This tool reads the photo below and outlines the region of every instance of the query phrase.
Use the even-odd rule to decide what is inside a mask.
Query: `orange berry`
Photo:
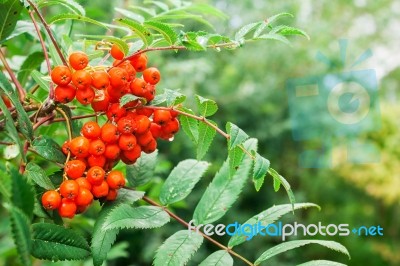
[[[142,151],[148,154],[154,152],[156,150],[157,146],[157,141],[154,139],[152,140],[144,147],[142,147]]]
[[[54,67],[51,73],[51,78],[54,83],[61,86],[65,86],[69,84],[71,82],[72,76],[70,69],[67,66],[61,65]]]
[[[61,197],[59,193],[57,191],[53,190],[48,190],[50,191],[46,191],[42,196],[42,199],[41,199],[43,207],[48,210],[52,210],[56,209],[60,206],[61,202]]]
[[[87,159],[89,167],[98,166],[103,168],[105,166],[106,160],[105,156],[103,155],[90,155]]]
[[[90,74],[87,71],[83,70],[76,70],[72,75],[72,80],[73,84],[77,87],[78,91],[80,89],[84,89],[90,86],[92,82],[92,78]]]
[[[118,120],[117,126],[118,130],[121,134],[128,134],[133,133],[135,126],[136,128],[136,123],[134,119],[129,116],[125,116]]]
[[[150,126],[150,131],[152,134],[154,138],[159,138],[161,135],[161,126],[153,122],[152,122]]]
[[[71,200],[75,199],[78,194],[79,190],[79,186],[77,182],[73,180],[66,180],[62,182],[60,186],[60,194],[65,198],[71,199]]]
[[[113,58],[118,60],[122,60],[124,58],[124,54],[122,50],[121,50],[117,44],[113,44],[111,48],[110,53]]]
[[[148,117],[150,117],[153,113],[153,109],[147,108],[138,108],[140,109],[136,109],[136,113],[139,115],[144,115]]]
[[[158,69],[154,67],[152,67],[145,69],[143,72],[143,77],[145,81],[153,85],[157,84],[160,80],[161,76],[159,71]]]
[[[144,90],[143,97],[148,101],[146,102],[151,102],[155,97],[155,85],[147,84],[146,88]]]
[[[86,178],[92,185],[99,185],[103,181],[105,176],[105,172],[103,168],[97,166],[93,166],[88,170]]]
[[[103,90],[108,88],[107,87],[109,86],[110,82],[110,78],[107,72],[103,71],[96,71],[92,73],[92,81],[91,85],[97,89]]]
[[[65,141],[62,146],[62,150],[65,155],[67,155],[70,151],[70,143],[69,141]]]
[[[58,209],[59,214],[61,217],[70,218],[70,219],[74,217],[75,213],[76,213],[77,207],[74,201],[64,198],[61,203],[61,204]]]
[[[81,104],[86,105],[90,104],[94,99],[95,95],[95,94],[94,90],[90,87],[87,87],[83,89],[78,89],[76,93],[76,98]]]
[[[114,160],[118,158],[120,154],[120,147],[116,144],[110,144],[106,145],[104,156],[108,159],[113,160]]]
[[[129,76],[126,70],[122,68],[118,67],[114,67],[110,69],[108,73],[110,77],[110,82],[111,86],[115,89],[120,89],[126,86],[128,83]]]
[[[131,164],[135,163],[137,159],[141,156],[141,149],[140,145],[136,145],[132,150],[128,151],[122,151],[121,156],[120,156],[122,161],[126,164]]]
[[[135,79],[136,75],[136,71],[129,61],[126,61],[122,63],[119,66],[119,67],[125,69],[128,74],[128,81],[131,81]]]
[[[84,173],[86,169],[86,165],[83,161],[79,160],[70,160],[72,161],[68,161],[65,165],[64,170],[68,177],[72,179],[76,179],[83,176]]]
[[[134,130],[134,133],[137,134],[143,134],[150,129],[151,122],[147,116],[141,115],[137,115],[134,119],[136,126]]]
[[[130,84],[130,90],[132,94],[139,97],[143,97],[147,84],[142,78],[135,78]]]
[[[90,122],[86,122],[82,127],[81,132],[86,138],[91,139],[96,139],[100,136],[101,132],[101,129],[97,122],[93,121],[88,121]]]
[[[78,184],[80,188],[87,188],[85,189],[91,190],[92,186],[90,182],[85,178],[83,177],[79,177],[81,178],[78,178],[75,180]]]
[[[95,112],[103,112],[107,111],[109,106],[110,98],[107,92],[107,90],[104,90],[104,94],[102,99],[96,99],[95,97],[91,103],[91,105],[92,107]]]
[[[69,62],[72,68],[76,70],[81,70],[85,68],[88,64],[89,63],[89,59],[87,55],[83,52],[79,51],[78,51],[71,53],[71,55],[69,57]]]
[[[126,151],[124,150],[128,151],[132,150],[136,145],[136,137],[132,134],[124,134],[120,136],[118,146],[119,144],[120,149]]]
[[[176,134],[179,130],[180,125],[178,119],[174,118],[170,121],[169,121],[162,126],[162,131],[168,134]]]
[[[57,86],[54,91],[55,101],[62,103],[66,103],[70,102],[75,98],[76,92],[76,88],[70,84],[63,86]]]
[[[97,198],[106,197],[109,191],[109,187],[106,181],[103,180],[99,185],[94,185],[91,190],[93,195]]]
[[[101,129],[101,139],[106,143],[115,143],[119,138],[119,133],[117,127],[111,123],[107,123],[103,125]]]
[[[117,198],[118,192],[116,189],[109,189],[109,191],[107,195],[106,200],[110,201],[114,201]]]
[[[75,203],[80,206],[86,206],[92,203],[93,199],[93,194],[88,189],[84,188],[80,188],[79,191],[79,192],[75,200]]]
[[[153,117],[153,122],[158,123],[156,124],[162,125],[170,121],[171,121],[172,117],[170,111],[166,110],[154,110]]]
[[[117,170],[112,170],[108,175],[106,179],[107,185],[108,183],[109,188],[114,189],[119,189],[126,185],[125,184],[126,182],[122,172],[121,172]]]
[[[137,72],[141,72],[145,70],[147,66],[147,56],[143,53],[138,56],[134,58],[130,61],[132,65],[135,69]]]
[[[126,108],[122,107],[121,107],[119,103],[112,103],[106,113],[108,119],[111,121],[117,122],[118,120],[126,115]]]
[[[89,145],[90,143],[88,139],[80,136],[75,138],[70,141],[70,149],[72,154],[78,157],[87,157],[89,153]]]
[[[89,145],[89,154],[94,155],[102,155],[104,153],[105,149],[105,145],[103,141],[99,139],[95,139],[97,140],[92,140]]]

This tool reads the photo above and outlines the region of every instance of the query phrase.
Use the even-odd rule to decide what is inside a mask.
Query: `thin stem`
[[[52,119],[54,116],[52,113],[51,115],[44,117],[37,122],[33,125],[33,130],[36,130],[39,126]]]
[[[7,146],[15,144],[15,143],[3,141],[0,141],[0,145],[6,145]]]
[[[66,122],[67,126],[69,141],[71,141],[72,137],[72,128],[70,123],[70,119],[69,121],[67,114],[61,109],[62,108],[56,107],[56,111],[60,113],[63,117],[65,122]]]
[[[44,55],[48,70],[49,76],[51,72],[51,67],[50,62],[45,44],[42,36],[38,25],[37,24],[33,14],[33,11],[29,11],[29,14],[33,23],[40,41]],[[54,98],[54,87],[52,82],[50,82],[49,94],[49,98],[52,99]]]
[[[45,28],[56,50],[62,61],[65,66],[68,66],[67,62],[63,54],[62,53],[60,48],[54,36],[51,31],[50,27],[41,14],[38,9],[35,3],[34,3],[30,0],[26,0],[38,16],[41,22]]]
[[[0,48],[0,58],[12,81],[15,85],[17,89],[19,96],[21,102],[24,102],[26,94],[25,90],[23,89],[21,84],[20,83],[17,79],[14,73],[10,67],[6,59],[2,50]]]
[[[76,120],[85,118],[94,117],[98,115],[99,114],[89,114],[87,115],[72,116],[71,119],[72,120]],[[51,123],[57,122],[61,122],[65,121],[65,118],[56,118],[51,121]]]
[[[205,234],[199,230],[198,231],[195,227],[192,229],[194,232],[198,232],[201,236],[220,248],[221,249],[226,251],[237,258],[241,260],[248,265],[253,266],[255,265],[248,260],[231,249]],[[184,226],[189,229],[189,223],[184,220],[177,215],[172,212],[166,207],[159,204],[146,196],[145,195],[142,199],[148,203],[153,206],[161,207],[167,212],[169,216],[177,221]],[[133,190],[130,188],[125,187],[125,188],[129,189]]]

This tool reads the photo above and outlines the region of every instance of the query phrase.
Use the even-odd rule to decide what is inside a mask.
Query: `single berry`
[[[84,136],[89,139],[96,139],[100,136],[101,132],[101,129],[97,122],[93,121],[88,121],[90,122],[86,122],[82,127],[81,132],[83,135]]]
[[[71,53],[71,55],[69,57],[69,62],[72,68],[76,70],[81,70],[85,68],[88,64],[89,63],[89,59],[87,55],[84,53],[80,51],[78,51]]]
[[[113,103],[115,104],[111,104],[107,112],[106,111],[107,118],[111,121],[117,122],[118,120],[126,115],[126,108],[122,107],[121,107],[119,103]]]
[[[92,78],[90,74],[87,71],[83,70],[76,70],[72,75],[72,80],[73,84],[77,87],[78,91],[80,89],[84,89],[90,86],[92,82]]]
[[[81,104],[86,105],[91,104],[95,97],[95,93],[94,91],[91,87],[87,87],[83,89],[78,89],[76,93],[76,98]]]
[[[172,118],[170,111],[166,110],[154,110],[153,117],[153,122],[154,122],[160,125],[163,125],[171,120]]]
[[[97,166],[93,166],[88,170],[86,178],[92,185],[99,185],[103,181],[105,176],[105,172],[103,168]]]
[[[58,211],[60,216],[66,218],[73,218],[76,212],[77,208],[75,202],[66,198],[63,198],[61,204],[58,209]]]
[[[60,194],[65,198],[69,199],[74,200],[78,194],[79,190],[79,186],[77,182],[73,180],[66,180],[62,182],[60,186]]]
[[[108,159],[113,160],[115,160],[119,157],[120,153],[120,147],[116,144],[110,144],[106,145],[104,156]]]
[[[85,178],[83,177],[79,177],[81,178],[78,178],[75,180],[78,184],[80,188],[87,188],[85,189],[91,190],[92,186],[90,182]]]
[[[110,77],[110,82],[111,86],[115,89],[120,89],[126,86],[128,83],[129,76],[126,70],[122,68],[118,67],[114,67],[110,69],[108,73]]]
[[[90,190],[89,190],[85,188],[81,188],[80,187],[79,192],[75,200],[75,203],[80,206],[86,206],[92,203],[93,199],[93,195]]]
[[[175,134],[179,131],[180,124],[179,123],[178,119],[174,118],[170,121],[169,121],[162,126],[162,131],[166,133]]]
[[[91,85],[95,88],[101,90],[106,90],[110,83],[110,78],[107,72],[103,71],[96,71],[92,73],[92,81]]]
[[[87,157],[89,153],[89,145],[90,143],[88,139],[84,137],[80,136],[75,138],[70,141],[70,150],[72,154],[78,157]]]
[[[133,149],[136,145],[137,141],[136,142],[136,137],[132,134],[124,134],[120,136],[118,146],[119,144],[120,149],[125,151],[129,151]]]
[[[117,170],[112,170],[108,175],[106,179],[107,185],[108,183],[109,188],[114,189],[119,189],[125,186],[125,179],[122,173],[123,172],[121,172]]]
[[[117,127],[111,123],[107,123],[103,125],[101,129],[101,139],[106,143],[114,143],[118,141],[119,137],[119,133]]]
[[[143,134],[150,129],[151,122],[147,116],[141,115],[136,115],[134,119],[136,126],[134,130],[135,134]]]
[[[57,191],[53,190],[48,190],[50,191],[46,191],[42,196],[42,205],[45,209],[49,210],[53,210],[58,208],[60,206],[61,202],[61,197],[59,193]]]
[[[136,56],[130,61],[132,65],[135,69],[137,72],[141,72],[145,70],[147,66],[147,56],[143,53],[138,56]]]
[[[139,97],[143,97],[147,84],[142,78],[135,78],[130,84],[130,90],[132,94]]]
[[[100,139],[95,139],[97,140],[92,140],[89,145],[89,154],[99,156],[97,155],[102,155],[105,151],[105,146],[104,142]]]
[[[89,167],[98,166],[102,168],[104,168],[106,161],[106,157],[103,155],[90,155],[87,159]]]
[[[145,81],[153,85],[157,84],[160,80],[161,76],[159,71],[158,69],[154,67],[152,67],[145,69],[143,72],[143,77]]]
[[[109,189],[109,191],[107,195],[106,200],[110,201],[114,201],[117,198],[118,192],[116,189]]]
[[[91,191],[96,198],[106,197],[109,191],[109,187],[106,181],[103,180],[100,184],[96,185],[93,186]]]
[[[111,48],[110,53],[113,58],[118,60],[122,60],[124,58],[124,54],[122,50],[120,49],[118,45],[114,44],[113,44]]]
[[[64,170],[68,177],[72,179],[76,179],[83,176],[84,173],[86,168],[86,164],[83,161],[79,160],[69,160],[65,165]]]
[[[61,103],[66,103],[70,102],[75,98],[76,92],[76,88],[70,84],[63,86],[57,86],[54,91],[55,101]]]
[[[66,66],[62,65],[59,65],[54,68],[51,73],[51,78],[54,83],[60,86],[65,86],[69,84],[71,82],[72,76],[70,69]]]

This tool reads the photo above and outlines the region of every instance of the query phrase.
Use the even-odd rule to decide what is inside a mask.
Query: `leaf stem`
[[[231,249],[205,234],[199,230],[196,230],[196,228],[191,229],[195,232],[198,232],[201,236],[220,248],[221,249],[226,251],[237,258],[241,260],[248,265],[253,266],[255,265],[248,260]],[[189,228],[189,223],[184,220],[177,215],[172,212],[166,207],[159,204],[146,196],[145,195],[142,199],[146,202],[153,206],[161,207],[167,212],[170,217],[174,219],[187,228]],[[133,190],[131,188],[126,187],[124,188],[129,189]]]
[[[0,48],[0,60],[1,60],[11,79],[17,89],[19,96],[21,102],[24,102],[26,95],[26,93],[22,86],[16,77],[14,73],[10,67],[6,59],[2,50]]]

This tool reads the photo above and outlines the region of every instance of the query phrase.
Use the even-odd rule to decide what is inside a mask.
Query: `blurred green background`
[[[274,41],[250,43],[235,51],[183,52],[155,52],[149,55],[149,65],[157,66],[162,74],[162,81],[158,88],[179,89],[188,96],[188,104],[193,103],[193,95],[197,94],[216,100],[219,105],[219,111],[214,118],[222,127],[227,120],[235,123],[251,136],[259,139],[259,150],[288,181],[292,186],[298,202],[312,202],[322,206],[321,212],[313,209],[298,211],[285,217],[282,222],[337,224],[346,223],[351,227],[379,225],[384,228],[384,236],[367,236],[327,237],[322,239],[338,241],[347,247],[351,255],[351,261],[342,255],[323,248],[308,246],[281,255],[271,260],[269,265],[293,265],[313,259],[331,259],[350,265],[400,265],[400,174],[399,153],[400,129],[398,97],[400,55],[397,50],[400,45],[399,33],[400,17],[400,2],[393,0],[368,1],[364,0],[310,1],[217,0],[213,1],[194,1],[209,3],[225,12],[230,18],[224,21],[209,17],[210,21],[217,26],[216,31],[230,36],[242,25],[282,12],[289,12],[295,15],[295,19],[286,19],[285,23],[305,30],[311,37],[311,41],[298,37],[291,38],[293,47]],[[298,155],[304,148],[302,143],[293,140],[288,101],[285,84],[291,78],[339,72],[350,69],[350,65],[369,47],[374,55],[354,69],[375,69],[379,82],[379,95],[381,128],[377,132],[361,134],[359,139],[372,141],[379,149],[381,159],[379,163],[359,165],[346,163],[344,153],[345,149],[339,145],[333,147],[333,168],[317,169],[304,169],[298,162]],[[113,252],[124,257],[110,261],[107,265],[150,265],[156,248],[172,233],[183,228],[178,223],[172,222],[160,229],[144,231],[125,231],[119,235],[120,245]],[[243,222],[253,215],[275,204],[289,203],[283,190],[274,194],[271,179],[266,179],[266,183],[257,194],[250,182],[229,213],[218,222],[222,223]],[[167,175],[169,170],[181,160],[195,157],[193,145],[181,131],[172,143],[163,143],[159,148],[162,161],[158,167],[158,177],[146,187],[150,195],[156,195],[162,181]],[[206,158],[214,165],[186,201],[173,206],[174,211],[187,220],[191,219],[194,208],[215,172],[226,158],[225,140],[218,135]],[[138,1],[87,1],[79,1],[86,8],[88,17],[108,23],[118,13],[113,13],[113,6],[122,7],[142,3]],[[251,260],[255,260],[265,249],[282,242],[279,238],[258,236],[234,250]],[[196,265],[216,248],[207,242],[196,254],[190,265]],[[78,33],[103,34],[97,26],[76,24],[72,36]],[[338,39],[349,39],[346,66],[341,65]],[[27,43],[9,45],[14,54],[24,56],[22,48],[33,41],[27,38]],[[332,63],[328,66],[315,59],[318,50],[330,58]],[[78,217],[72,224],[84,228],[94,221]],[[185,31],[205,27],[189,23]],[[2,239],[3,246],[10,247],[9,239]],[[51,7],[47,13],[61,12]],[[3,248],[3,254],[10,254],[10,249]],[[2,218],[3,228],[7,225]]]

